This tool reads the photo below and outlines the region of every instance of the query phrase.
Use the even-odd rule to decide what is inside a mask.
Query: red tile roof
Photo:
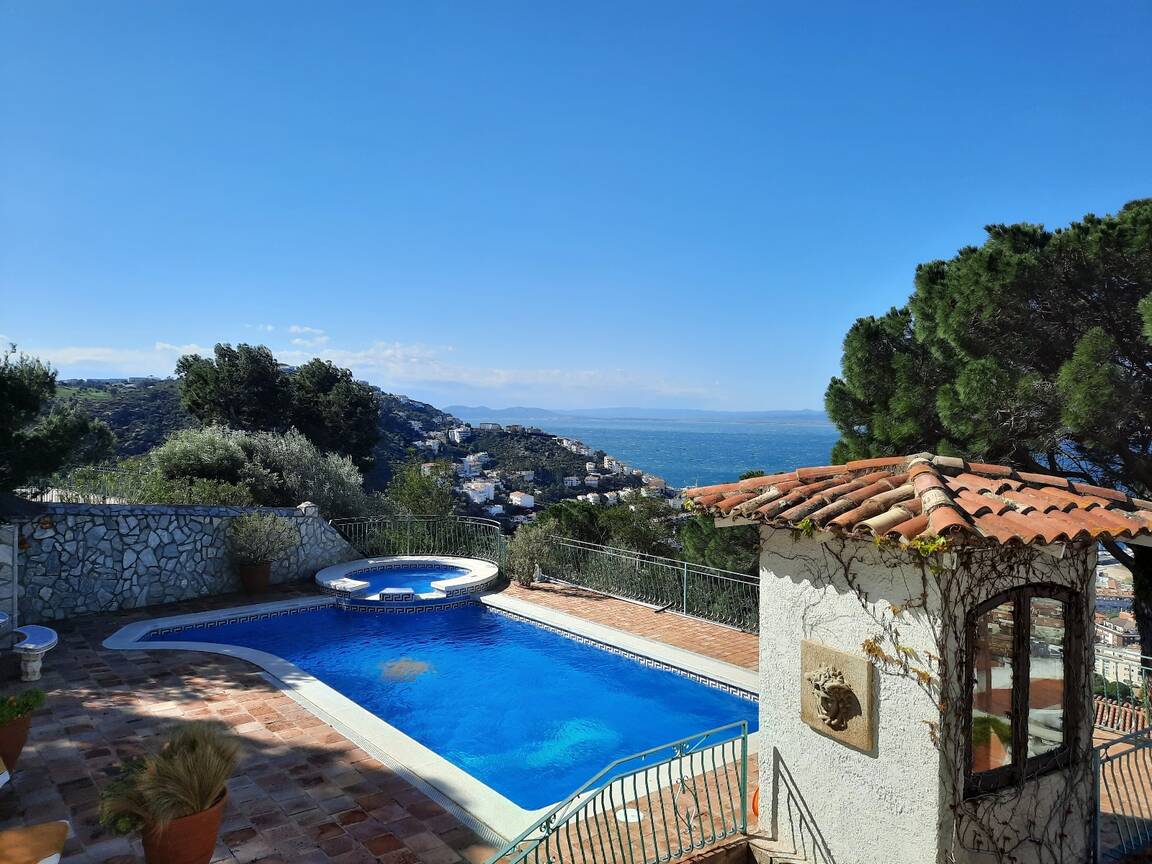
[[[839,465],[815,467],[723,484],[688,489],[683,493],[694,509],[719,517],[738,517],[779,527],[796,527],[802,523],[838,533],[860,536],[884,536],[905,541],[918,537],[943,536],[973,542],[1044,544],[1065,541],[1123,540],[1152,534],[1152,502],[1130,497],[1124,493],[1051,475],[1015,471],[1007,466],[965,462],[960,458],[920,454],[861,460]]]

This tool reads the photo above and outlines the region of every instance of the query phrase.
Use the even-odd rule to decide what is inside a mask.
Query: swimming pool
[[[255,620],[203,624],[144,636],[145,643],[172,642],[241,646],[279,657],[308,673],[528,812],[561,800],[611,760],[733,721],[745,720],[756,729],[757,703],[737,692],[573,638],[524,619],[471,602],[463,607],[422,614],[392,614],[326,606]]]
[[[355,578],[367,582],[369,587],[363,593],[378,593],[387,588],[409,588],[417,594],[427,593],[434,590],[432,582],[452,579],[469,576],[470,572],[467,568],[447,566],[428,567],[415,564],[413,565],[388,567],[376,570],[358,571]]]
[[[349,598],[390,603],[417,603],[478,594],[491,587],[498,577],[498,566],[491,561],[455,556],[427,555],[401,555],[347,561],[324,568],[315,575],[315,580],[326,592]]]

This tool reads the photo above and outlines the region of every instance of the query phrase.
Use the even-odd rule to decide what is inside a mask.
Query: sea
[[[627,418],[511,416],[486,417],[506,425],[512,423],[535,426],[555,435],[575,438],[626,463],[662,477],[672,486],[683,487],[733,481],[746,470],[757,469],[770,473],[829,463],[831,448],[838,438],[838,432],[824,415],[815,412],[776,418],[739,419],[707,419]]]

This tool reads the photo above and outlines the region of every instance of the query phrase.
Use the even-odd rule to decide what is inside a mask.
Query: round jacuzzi
[[[411,555],[356,560],[324,568],[316,574],[315,581],[326,591],[360,601],[405,602],[436,600],[478,593],[497,579],[498,569],[494,563],[478,559],[449,556]]]

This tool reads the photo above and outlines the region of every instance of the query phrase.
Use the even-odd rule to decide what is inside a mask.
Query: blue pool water
[[[358,593],[367,594],[377,593],[385,588],[410,588],[417,593],[426,593],[434,590],[431,581],[441,581],[469,575],[470,571],[466,568],[441,566],[437,567],[425,567],[418,565],[400,567],[389,567],[377,571],[357,572],[351,578],[370,583],[370,587]]]
[[[256,621],[213,625],[149,637],[158,640],[218,642],[259,649],[287,659],[524,808],[535,809],[560,801],[612,760],[730,722],[745,720],[756,729],[756,703],[669,671],[647,667],[635,661],[477,605],[415,615],[371,613],[327,607]]]

